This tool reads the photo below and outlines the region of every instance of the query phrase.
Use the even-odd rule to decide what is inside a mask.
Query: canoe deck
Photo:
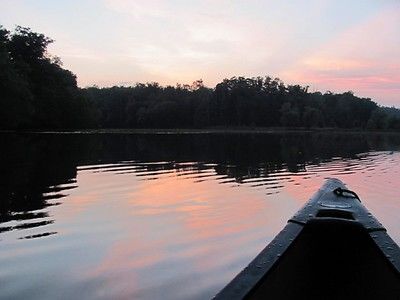
[[[345,192],[345,186],[338,180],[329,180],[305,206],[293,218],[289,220],[288,224],[268,246],[238,275],[217,295],[215,299],[400,299],[400,249],[387,234],[383,227],[365,208],[354,195],[348,193],[338,194],[332,192],[337,189]]]

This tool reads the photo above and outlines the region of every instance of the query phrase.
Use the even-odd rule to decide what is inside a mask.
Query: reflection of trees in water
[[[210,134],[176,135],[136,135],[116,134],[90,135],[26,134],[22,135],[6,134],[0,135],[1,149],[0,163],[3,171],[0,176],[0,222],[19,221],[17,226],[1,226],[0,231],[4,231],[46,225],[53,222],[46,212],[36,212],[46,207],[58,204],[66,200],[61,200],[76,183],[77,166],[113,163],[124,161],[131,162],[141,162],[141,172],[173,171],[178,173],[190,170],[199,172],[212,168],[217,175],[222,175],[233,179],[238,183],[247,178],[265,177],[279,170],[294,172],[304,171],[307,164],[311,163],[318,164],[334,157],[354,158],[359,153],[371,150],[395,150],[400,148],[400,136],[395,135],[333,134],[331,133],[290,133],[286,134]],[[184,162],[194,162],[190,164],[181,164]]]
[[[84,150],[80,148],[75,139],[67,136],[47,135],[21,135],[5,134],[0,136],[1,148],[0,162],[3,170],[0,180],[1,187],[0,192],[0,222],[19,221],[16,226],[4,226],[1,230],[23,229],[47,225],[52,223],[47,212],[33,212],[49,206],[61,204],[59,199],[65,196],[64,192],[74,186],[77,161]],[[70,184],[62,189],[59,184]],[[44,222],[39,219],[47,218]]]

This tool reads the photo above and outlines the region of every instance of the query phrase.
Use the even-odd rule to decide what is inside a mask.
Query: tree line
[[[27,129],[31,128],[44,129],[55,129],[92,127],[97,125],[90,102],[85,96],[83,91],[77,87],[76,76],[70,71],[63,68],[59,58],[48,54],[47,46],[54,41],[42,34],[33,32],[28,28],[17,26],[13,33],[0,26],[0,90],[1,94],[0,101],[0,128],[7,129]]]
[[[371,99],[357,97],[351,92],[340,93],[324,92],[310,92],[306,86],[286,84],[277,78],[265,77],[236,77],[225,79],[213,88],[206,87],[200,79],[189,85],[162,86],[157,83],[139,83],[129,87],[119,86],[108,88],[90,87],[81,89],[77,85],[76,76],[70,71],[63,68],[60,59],[47,53],[47,46],[54,41],[44,35],[33,32],[28,28],[18,26],[11,32],[0,26],[0,106],[0,129],[56,129],[97,128],[193,128],[216,127],[267,127],[314,128],[318,127],[359,129],[368,130],[400,130],[400,110],[395,108],[381,107]]]

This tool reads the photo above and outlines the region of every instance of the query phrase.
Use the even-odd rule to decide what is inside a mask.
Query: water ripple
[[[9,164],[7,174],[17,174],[20,181],[4,179],[2,183],[4,201],[0,205],[0,228],[2,295],[12,298],[51,299],[61,294],[68,298],[106,299],[117,298],[177,299],[210,298],[236,274],[270,241],[286,222],[309,198],[327,177],[337,176],[361,197],[363,202],[384,224],[395,241],[400,243],[399,198],[400,152],[388,150],[390,144],[387,139],[383,146],[374,141],[367,148],[363,140],[357,145],[346,139],[343,144],[329,143],[330,138],[309,147],[303,145],[304,138],[274,137],[252,139],[233,137],[216,137],[205,143],[200,135],[192,146],[187,140],[180,145],[180,138],[171,136],[172,143],[159,142],[151,137],[123,137],[102,143],[95,137],[84,152],[80,144],[67,147],[71,141],[64,145],[69,152],[49,162],[38,159],[37,166],[32,162]],[[80,150],[72,157],[71,148]],[[175,152],[171,148],[176,142],[179,146]],[[103,152],[92,152],[98,146]],[[369,149],[386,150],[369,152]]]

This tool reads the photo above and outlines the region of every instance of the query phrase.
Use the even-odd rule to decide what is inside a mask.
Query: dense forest
[[[12,33],[0,25],[0,129],[48,129],[52,130],[86,128],[193,128],[216,127],[283,127],[314,128],[318,127],[359,129],[366,130],[400,130],[400,110],[395,108],[381,107],[370,99],[357,97],[352,92],[338,93],[309,92],[307,87],[296,85],[287,85],[278,78],[264,77],[236,77],[225,79],[213,88],[205,87],[201,79],[190,85],[161,86],[157,83],[139,83],[130,87],[115,86],[110,88],[89,87],[82,89],[78,87],[75,75],[62,67],[61,59],[47,53],[47,46],[54,41],[42,34],[32,32],[29,28],[17,27]]]

